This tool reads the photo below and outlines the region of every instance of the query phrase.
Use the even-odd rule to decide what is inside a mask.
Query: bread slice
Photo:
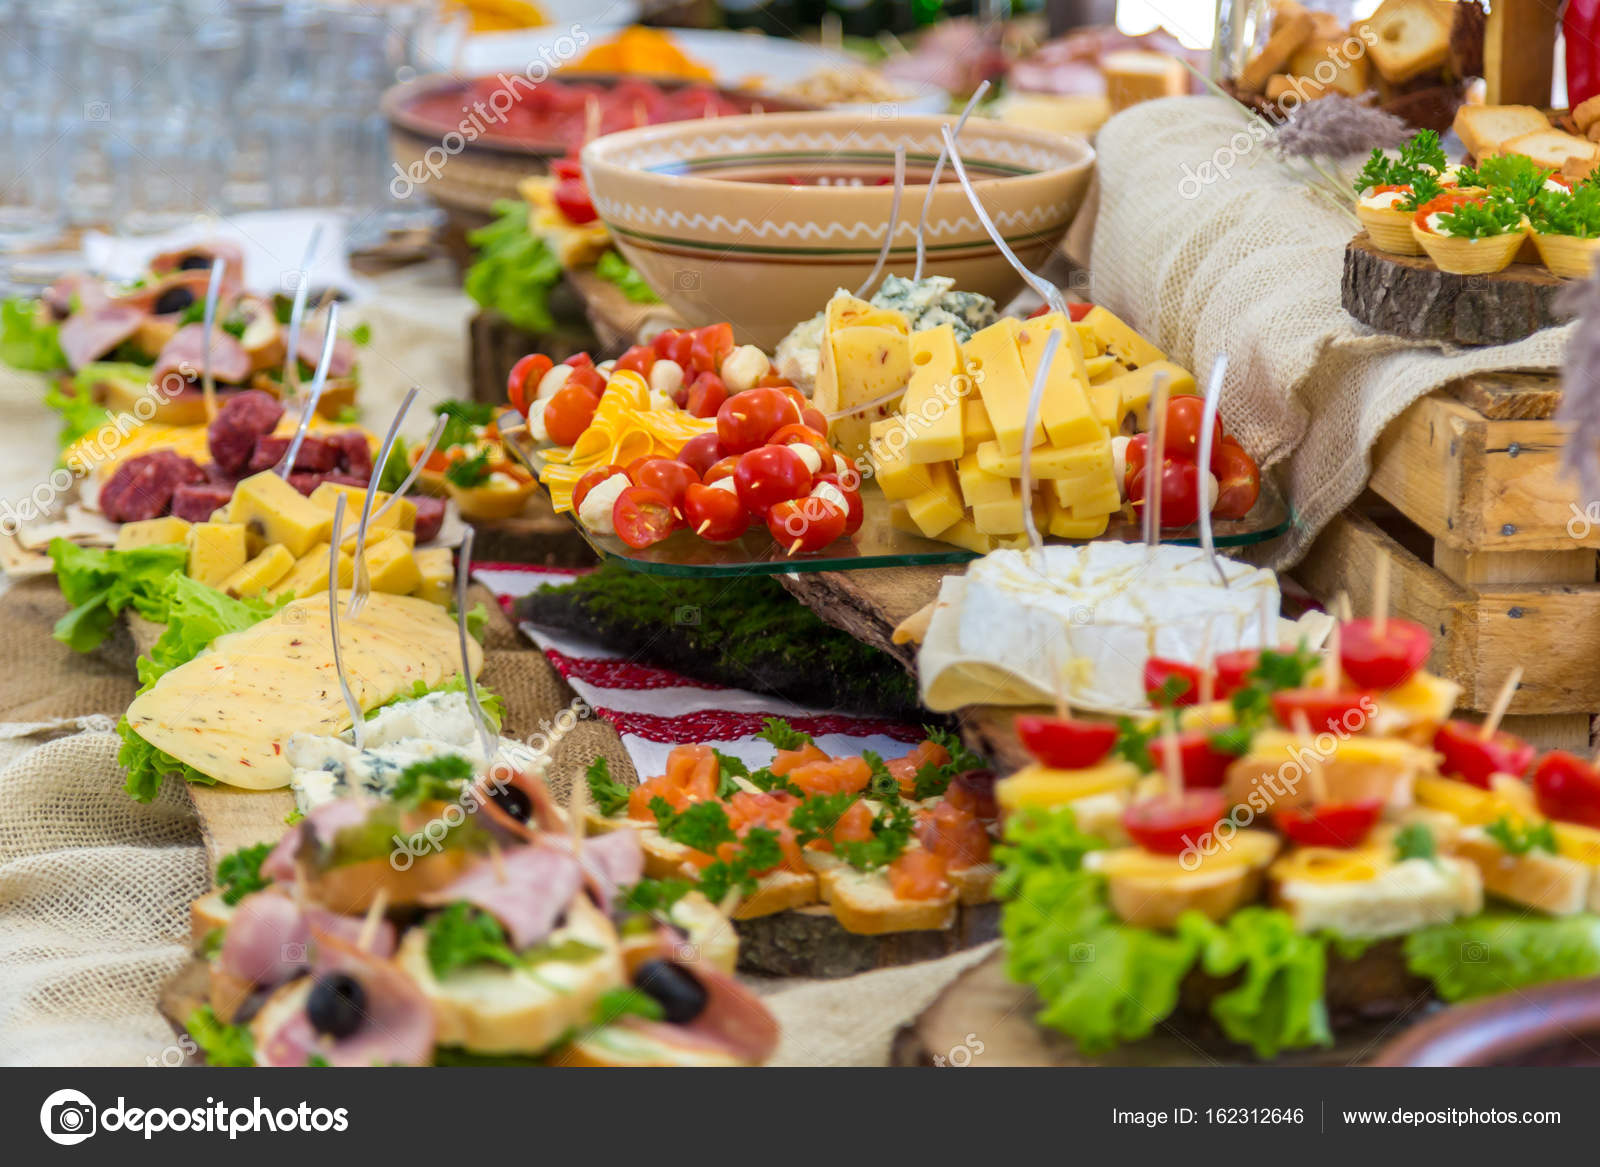
[[[1323,90],[1339,92],[1352,97],[1360,96],[1370,88],[1370,66],[1365,52],[1351,57],[1340,49],[1346,39],[1341,33],[1330,38],[1312,37],[1291,55],[1286,71],[1288,75],[1299,77]]]
[[[1260,92],[1273,74],[1282,73],[1292,55],[1316,30],[1316,21],[1302,6],[1292,2],[1278,6],[1275,12],[1272,31],[1267,42],[1256,56],[1246,63],[1238,79],[1239,86],[1249,92]]]
[[[1569,158],[1584,161],[1600,156],[1600,144],[1551,128],[1514,137],[1502,142],[1497,152],[1504,155],[1525,154],[1542,168],[1561,171]]]
[[[1292,94],[1297,101],[1306,101],[1319,99],[1327,95],[1332,90],[1326,89],[1309,77],[1276,74],[1268,80],[1264,93],[1267,99],[1273,101],[1279,101]]]
[[[1437,69],[1449,63],[1450,26],[1441,15],[1434,0],[1385,0],[1371,17],[1356,26],[1356,32],[1367,42],[1369,54],[1382,77],[1392,83],[1404,82],[1430,70]]]
[[[220,929],[225,929],[235,911],[234,907],[224,902],[221,890],[214,890],[191,903],[190,912],[191,934],[191,947],[198,953],[204,950],[208,937]]]
[[[1482,106],[1463,104],[1453,120],[1453,128],[1471,156],[1480,160],[1501,152],[1499,148],[1502,142],[1537,131],[1550,129],[1549,119],[1536,108],[1524,105]]]
[[[1105,80],[1107,93],[1113,112],[1118,112],[1140,102],[1170,96],[1183,96],[1189,89],[1187,72],[1181,62],[1169,54],[1140,50],[1124,50],[1106,53],[1101,60],[1101,70]]]
[[[977,905],[992,902],[994,898],[993,885],[998,873],[998,864],[986,863],[964,868],[949,870],[948,877],[957,890],[959,902],[964,905]]]
[[[885,874],[880,871],[860,872],[845,864],[832,869],[823,877],[828,884],[827,901],[840,925],[850,932],[865,935],[947,929],[955,924],[959,896],[958,889],[953,885],[946,895],[936,899],[920,900],[903,899],[895,895]]]
[[[685,934],[679,943],[681,960],[702,962],[731,975],[737,966],[739,942],[737,933],[728,918],[699,891],[691,891],[678,900],[668,912],[668,919]],[[639,965],[660,955],[661,943],[659,930],[653,927],[641,932],[623,935],[620,941],[622,958],[630,977]]]
[[[1298,848],[1269,868],[1273,902],[1290,913],[1298,930],[1304,932],[1328,931],[1344,937],[1373,939],[1407,934],[1418,929],[1480,912],[1484,893],[1478,869],[1467,861],[1443,856],[1394,862],[1392,847],[1354,851],[1326,848]],[[1330,866],[1319,867],[1318,861],[1325,858]]]
[[[1600,123],[1600,94],[1587,99],[1572,109],[1571,114],[1574,121],[1578,128],[1587,134],[1591,127]]]
[[[628,984],[614,928],[604,916],[582,896],[574,898],[565,924],[548,938],[552,946],[575,940],[598,950],[583,960],[546,960],[526,968],[509,968],[491,963],[456,970],[442,980],[435,977],[427,955],[427,929],[409,929],[394,960],[427,998],[438,1022],[437,1043],[485,1054],[539,1054],[555,1046],[570,1033],[587,1026],[603,993]]]
[[[1238,830],[1223,845],[1219,839],[1213,852],[1194,857],[1156,854],[1135,847],[1089,853],[1084,867],[1104,873],[1112,909],[1127,923],[1157,929],[1171,929],[1185,912],[1193,909],[1217,921],[1258,897],[1265,869],[1275,855],[1279,844],[1276,835],[1261,830]]]
[[[736,1067],[744,1064],[729,1052],[690,1042],[678,1044],[668,1039],[664,1031],[653,1029],[646,1031],[623,1025],[609,1025],[594,1030],[551,1053],[547,1060],[551,1065],[590,1068],[705,1067]]]
[[[1456,843],[1457,854],[1478,868],[1485,889],[1497,897],[1557,916],[1575,915],[1588,907],[1595,869],[1577,860],[1539,850],[1532,850],[1522,855],[1511,855],[1479,827],[1462,831]]]

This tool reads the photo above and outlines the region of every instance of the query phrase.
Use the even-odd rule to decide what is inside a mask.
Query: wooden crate
[[[1463,710],[1484,712],[1514,665],[1525,670],[1508,725],[1543,745],[1588,746],[1592,716],[1600,709],[1600,585],[1596,581],[1600,529],[1559,467],[1566,429],[1550,419],[1559,398],[1559,381],[1551,376],[1530,374],[1472,378],[1417,402],[1392,423],[1375,447],[1369,494],[1323,531],[1295,575],[1324,601],[1346,591],[1358,613],[1368,606],[1375,562],[1382,553],[1392,560],[1391,611],[1429,626],[1436,638],[1431,668],[1461,683]]]

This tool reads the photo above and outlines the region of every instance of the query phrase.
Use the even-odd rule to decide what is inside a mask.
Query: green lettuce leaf
[[[616,251],[608,250],[602,254],[597,262],[595,270],[599,277],[616,285],[630,302],[641,303],[658,303],[660,299],[640,273],[634,268]]]
[[[109,410],[96,402],[87,394],[79,392],[69,394],[53,383],[47,390],[44,399],[45,405],[61,415],[61,428],[58,434],[58,446],[64,450],[88,434],[96,432],[108,423],[112,416]]]
[[[1270,1059],[1285,1050],[1332,1043],[1324,999],[1326,948],[1322,939],[1296,931],[1291,916],[1280,910],[1251,905],[1217,924],[1196,911],[1183,914],[1178,923],[1178,934],[1195,943],[1203,971],[1218,978],[1243,972],[1239,985],[1214,997],[1209,1010],[1231,1040],[1250,1046],[1259,1058]]]
[[[493,205],[496,220],[468,235],[468,242],[479,251],[477,261],[465,272],[464,290],[477,304],[494,310],[519,327],[535,333],[552,331],[556,325],[548,306],[549,294],[562,277],[559,261],[543,240],[529,231],[529,205],[517,200],[499,200]]]
[[[216,779],[162,751],[138,735],[124,715],[119,721],[116,731],[123,741],[117,756],[118,763],[127,771],[124,787],[125,792],[137,802],[150,803],[158,795],[163,781],[170,774],[176,775],[184,781],[204,785],[216,785]]]
[[[251,627],[272,613],[280,605],[263,599],[250,598],[236,599],[182,574],[181,570],[166,580],[159,598],[160,610],[157,614],[144,613],[167,626],[146,656],[137,661],[137,671],[143,692],[167,672],[191,660],[223,634]]]
[[[199,1046],[204,1054],[208,1065],[234,1068],[254,1066],[254,1043],[250,1030],[246,1026],[225,1024],[218,1019],[209,1004],[197,1008],[189,1015],[186,1025],[189,1035]]]
[[[183,545],[161,545],[128,550],[83,548],[58,537],[49,544],[49,553],[54,564],[57,583],[65,599],[74,607],[55,624],[54,637],[79,652],[88,652],[98,646],[110,632],[118,615],[129,606],[145,617],[157,621],[165,620],[167,609],[165,590],[170,578],[183,578],[188,553]]]
[[[44,316],[36,299],[12,298],[0,303],[0,360],[11,367],[26,371],[45,372],[68,368],[68,363],[59,343],[59,325]]]
[[[1411,973],[1431,979],[1441,999],[1453,1002],[1504,992],[1546,982],[1600,975],[1600,919],[1590,913],[1563,918],[1521,917],[1497,911],[1417,931],[1405,939],[1406,964]]]

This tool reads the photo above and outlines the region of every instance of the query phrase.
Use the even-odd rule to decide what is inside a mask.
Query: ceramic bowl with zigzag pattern
[[[854,289],[869,275],[881,248],[890,215],[895,148],[906,145],[906,184],[887,270],[910,277],[915,265],[917,221],[941,144],[940,127],[955,120],[944,116],[870,116],[855,111],[760,114],[654,126],[603,136],[583,148],[582,159],[592,201],[625,256],[669,303],[694,325],[730,320],[740,340],[771,348],[797,322],[818,312],[837,288]],[[1096,155],[1086,141],[973,118],[959,137],[962,156],[979,198],[1014,252],[1030,269],[1040,267],[1066,232],[1083,199]],[[960,290],[984,293],[1003,305],[1023,283],[996,248],[947,165],[929,211],[925,235],[928,274],[953,277]]]

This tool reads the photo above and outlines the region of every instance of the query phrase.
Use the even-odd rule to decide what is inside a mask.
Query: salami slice
[[[420,544],[430,542],[438,536],[443,526],[446,508],[446,500],[425,496],[415,496],[412,500],[416,507],[416,517],[414,527],[415,541]]]
[[[333,471],[338,464],[341,451],[336,442],[330,438],[308,433],[297,452],[293,470],[316,473]],[[258,438],[248,466],[249,471],[253,473],[274,468],[284,457],[292,440],[292,436],[268,434]]]
[[[167,513],[175,492],[180,486],[205,481],[205,472],[191,460],[168,450],[157,450],[134,458],[122,464],[100,490],[99,503],[102,513],[115,522],[129,522],[155,518]]]
[[[228,504],[233,492],[233,485],[205,482],[178,486],[174,492],[171,501],[171,512],[174,516],[192,522],[208,522],[216,510]]]
[[[245,390],[228,399],[208,427],[208,446],[213,460],[225,473],[240,474],[248,469],[259,439],[273,432],[283,414],[283,406],[276,398],[260,390]]]

